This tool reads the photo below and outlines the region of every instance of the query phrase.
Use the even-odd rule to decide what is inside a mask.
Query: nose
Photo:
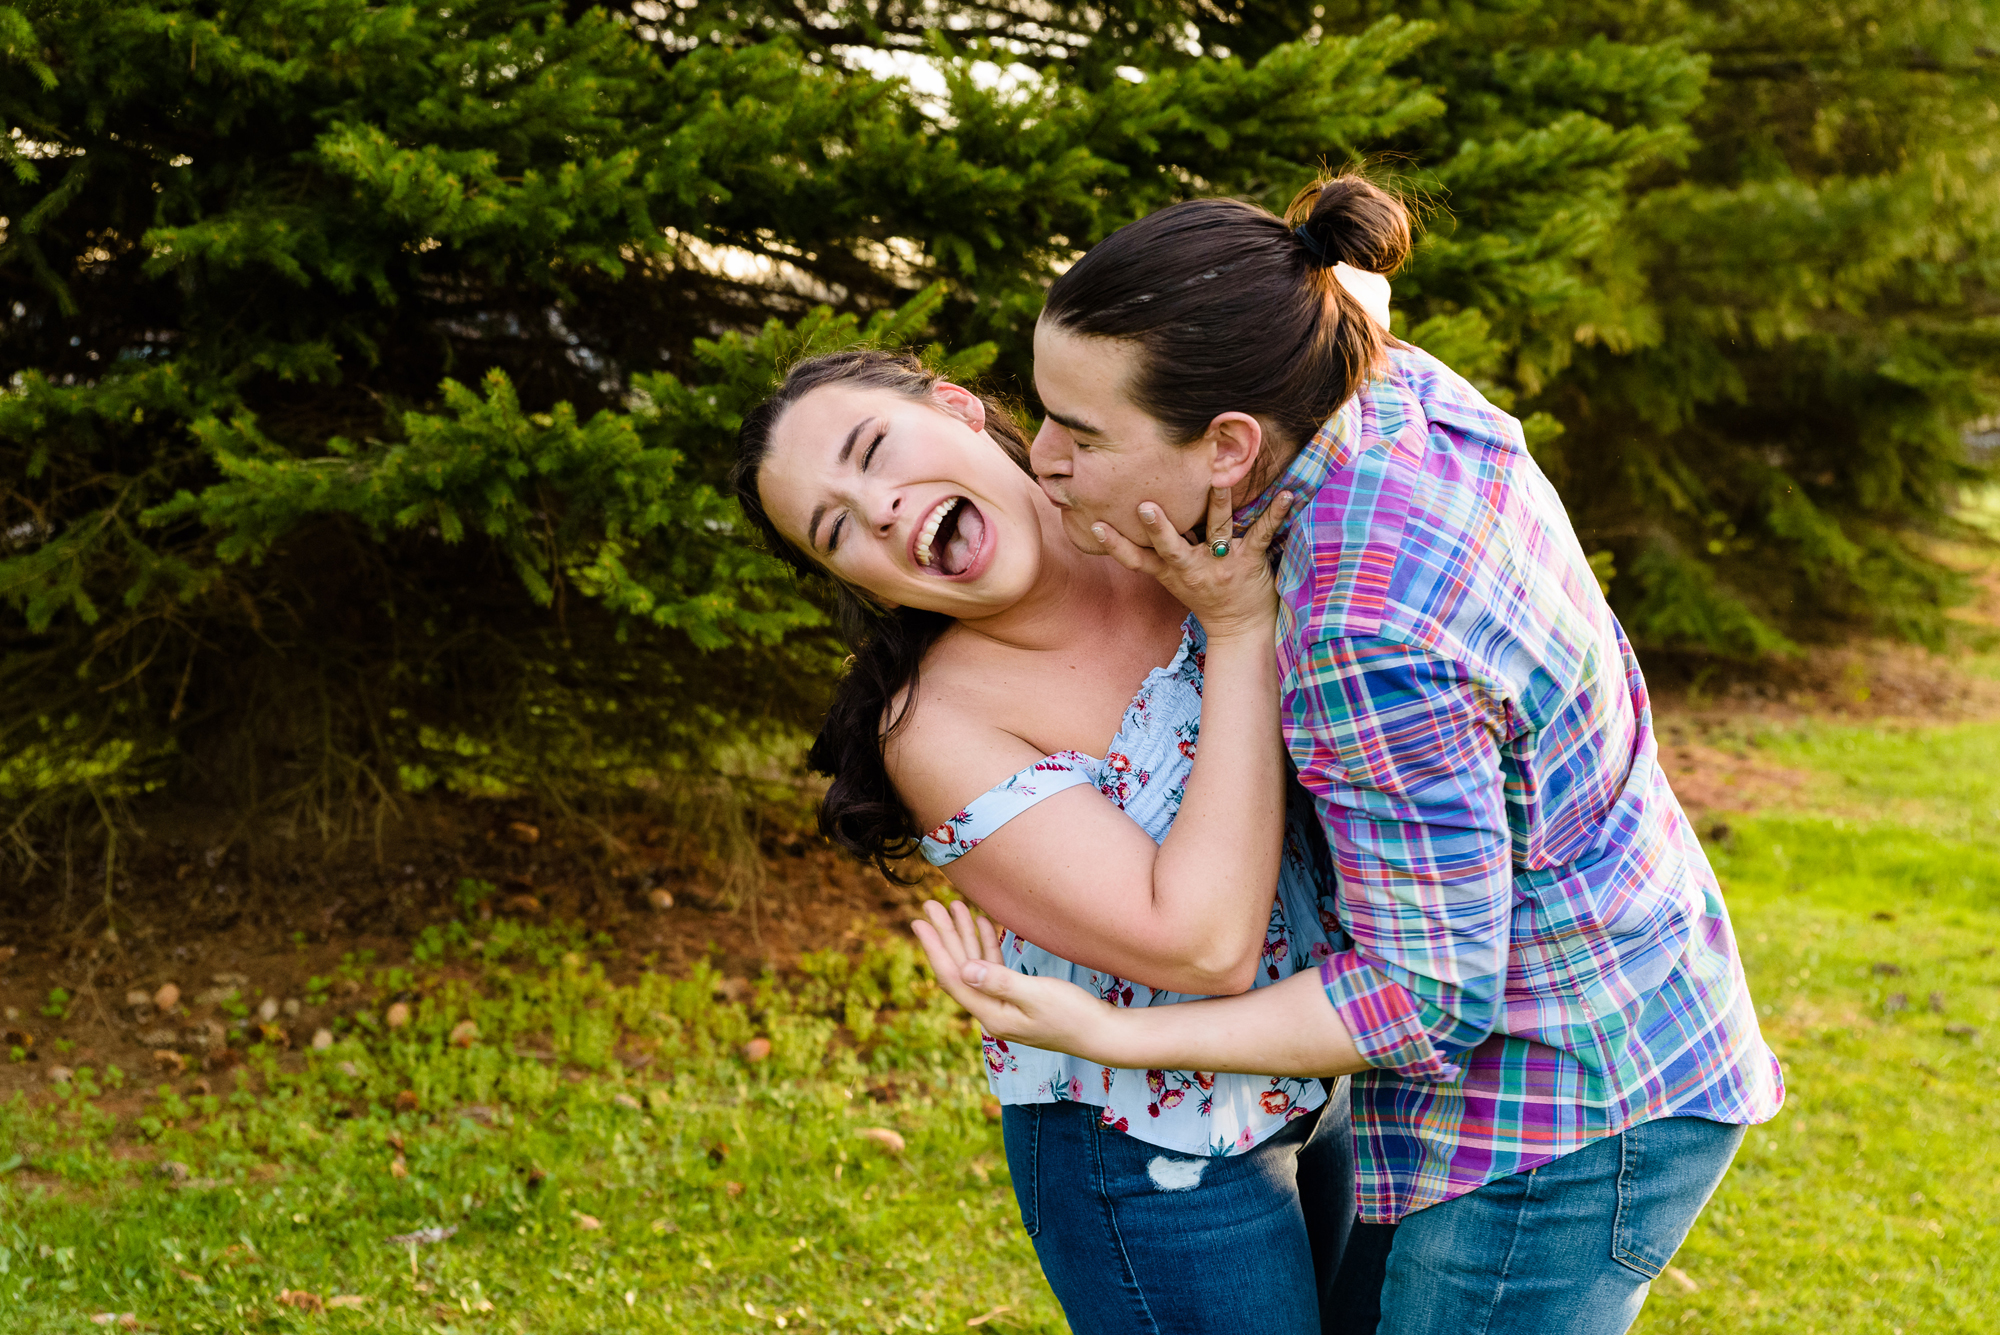
[[[1074,442],[1070,432],[1051,418],[1044,422],[1030,446],[1030,465],[1038,477],[1068,477],[1072,471],[1071,460]]]
[[[880,536],[888,536],[893,530],[900,516],[905,501],[899,488],[884,488],[866,498],[865,509],[869,522]]]

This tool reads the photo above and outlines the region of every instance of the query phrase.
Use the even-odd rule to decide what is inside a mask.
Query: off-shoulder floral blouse
[[[1208,1072],[1117,1069],[984,1036],[988,1081],[1001,1103],[1022,1104],[1071,1101],[1098,1106],[1103,1123],[1151,1144],[1182,1153],[1224,1155],[1246,1151],[1290,1121],[1322,1106],[1326,1096],[1319,1080]],[[922,853],[934,866],[947,866],[1017,815],[1056,793],[1088,783],[1135,821],[1157,842],[1164,838],[1182,803],[1199,736],[1206,636],[1191,616],[1175,659],[1143,681],[1103,759],[1071,751],[1049,755],[986,792],[923,838]],[[1305,793],[1291,784],[1284,848],[1257,986],[1266,986],[1347,947],[1333,914],[1332,868]],[[1142,1007],[1196,999],[1079,966],[1008,932],[1001,937],[1005,960],[1017,973],[1066,979],[1119,1006]]]

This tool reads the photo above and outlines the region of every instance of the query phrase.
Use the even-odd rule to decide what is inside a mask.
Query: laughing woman
[[[893,354],[854,351],[802,362],[743,426],[735,478],[740,501],[776,551],[803,573],[833,580],[857,651],[811,758],[832,780],[821,825],[838,844],[883,866],[919,850],[982,908],[1013,929],[1000,944],[1011,969],[1078,985],[1113,1008],[1141,1010],[1275,983],[1340,947],[1324,850],[1284,759],[1277,720],[1276,601],[1264,550],[1285,506],[1231,548],[1191,548],[1156,513],[1140,520],[1153,551],[1120,544],[1127,565],[1082,555],[1064,534],[1061,515],[1026,469],[1026,441],[1001,409]],[[1312,1335],[1352,1217],[1345,1090],[1314,1079],[1108,1065],[996,1040],[985,1051],[1023,1221],[1072,1328],[1086,1335],[1242,1331]],[[1227,472],[1251,445],[1233,425],[1199,446]],[[1216,532],[1230,523],[1225,489],[1208,500]]]

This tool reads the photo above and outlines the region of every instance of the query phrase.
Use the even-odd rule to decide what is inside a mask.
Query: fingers
[[[1005,965],[998,938],[990,920],[983,917],[977,920],[981,949],[981,956],[988,962],[995,965]]]
[[[1159,560],[1154,554],[1135,544],[1108,524],[1100,522],[1092,526],[1092,534],[1110,556],[1128,569],[1157,578],[1163,568]]]
[[[1139,519],[1155,552],[1170,563],[1184,562],[1193,549],[1173,527],[1162,509],[1152,502],[1141,502],[1138,508]]]
[[[963,974],[968,962],[955,955],[955,933],[940,933],[934,923],[923,919],[911,922],[912,930],[924,950],[939,984],[954,1001],[990,1030],[1000,1017],[994,1002],[985,992],[965,979]],[[1005,971],[983,966],[993,975]]]
[[[1228,488],[1210,488],[1209,505],[1205,529],[1206,539],[1211,544],[1218,540],[1228,540],[1234,538],[1232,491]]]
[[[1253,559],[1261,559],[1268,551],[1278,529],[1292,509],[1295,499],[1293,493],[1288,491],[1280,493],[1241,540],[1247,555]]]
[[[958,933],[960,945],[964,958],[975,960],[981,958],[981,943],[972,912],[963,902],[954,902],[950,907],[950,914]]]
[[[969,957],[959,927],[943,904],[933,900],[926,900],[922,907],[929,927],[939,940],[939,949],[945,952],[950,962],[950,971],[955,975],[958,967]],[[912,923],[913,931],[919,925]]]

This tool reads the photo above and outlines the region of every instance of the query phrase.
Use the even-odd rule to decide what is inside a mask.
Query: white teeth
[[[962,497],[951,497],[938,505],[932,512],[921,531],[915,547],[915,560],[920,567],[928,567],[932,559],[932,543],[943,521],[960,502]]]

